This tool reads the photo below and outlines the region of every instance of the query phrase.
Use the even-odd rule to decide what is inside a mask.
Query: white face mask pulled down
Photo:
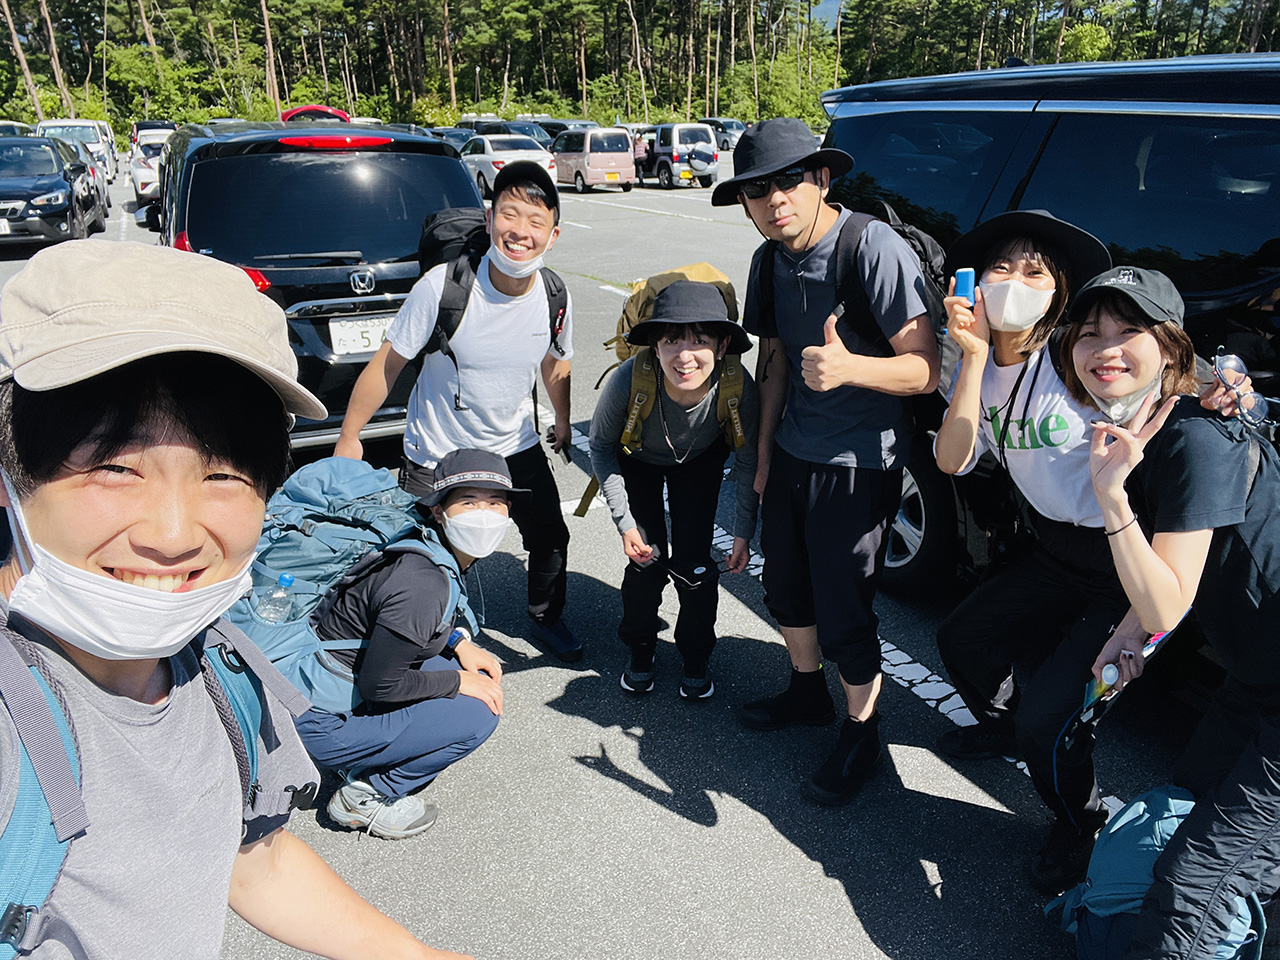
[[[2,478],[12,505],[9,512],[22,575],[9,598],[9,607],[56,638],[105,660],[163,659],[174,655],[217,619],[250,589],[252,557],[236,577],[181,593],[171,593],[140,587],[74,567],[49,553],[32,540],[16,496],[7,477]]]
[[[1086,387],[1086,391],[1103,415],[1114,424],[1123,426],[1133,420],[1142,404],[1151,394],[1157,394],[1161,386],[1165,365],[1162,363],[1154,378],[1148,383],[1134,392],[1118,398],[1101,398]]]
[[[489,252],[490,260],[501,273],[514,279],[524,279],[534,274],[543,266],[544,258],[543,254],[526,261],[517,261],[513,259],[502,250],[496,241],[491,241]]]
[[[451,516],[443,514],[442,525],[450,544],[459,551],[475,559],[487,557],[495,551],[505,536],[511,522],[510,518],[492,510],[484,509],[473,509]]]
[[[1044,317],[1052,301],[1055,291],[1036,289],[1016,279],[1011,279],[993,283],[980,282],[987,322],[992,329],[1007,332],[1020,332],[1028,329]]]

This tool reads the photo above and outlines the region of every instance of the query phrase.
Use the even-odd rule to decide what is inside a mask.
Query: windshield
[[[56,137],[66,140],[78,140],[85,143],[98,143],[101,139],[101,134],[95,125],[40,125],[39,132],[40,136]]]
[[[746,130],[745,125],[741,121],[733,119],[726,119],[721,121],[723,126],[727,131],[740,132]]]
[[[528,122],[511,122],[507,124],[511,132],[525,135],[539,141],[550,139],[545,130],[535,124]]]
[[[20,178],[52,175],[59,171],[52,147],[43,144],[31,145],[11,144],[0,148],[0,178]]]
[[[192,170],[185,228],[192,248],[230,263],[251,264],[256,256],[309,251],[361,251],[365,260],[374,264],[414,259],[425,217],[444,208],[476,206],[475,188],[464,168],[455,158],[415,153],[363,152],[334,152],[238,155],[199,163]]]
[[[680,128],[678,140],[679,144],[713,143],[713,139],[709,130],[703,127]]]
[[[591,135],[591,150],[597,152],[629,152],[633,149],[630,137],[624,132],[615,132],[597,133]]]
[[[528,137],[506,136],[494,136],[489,138],[491,148],[496,151],[503,150],[541,150],[540,145],[534,140]]]

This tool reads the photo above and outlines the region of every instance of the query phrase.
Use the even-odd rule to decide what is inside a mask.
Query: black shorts
[[[775,445],[762,504],[761,548],[765,558],[763,577],[766,605],[781,627],[816,627],[823,655],[837,664],[842,678],[852,686],[870,683],[880,671],[878,620],[872,607],[885,557],[887,528],[901,498],[902,469],[884,470],[812,463],[797,459]]]

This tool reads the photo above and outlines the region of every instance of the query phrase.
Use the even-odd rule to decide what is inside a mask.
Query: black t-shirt
[[[337,597],[315,629],[323,640],[359,638],[368,640],[364,648],[356,651],[332,651],[332,655],[355,672],[359,691],[368,705],[400,705],[421,700],[456,696],[460,682],[457,671],[422,671],[418,668],[428,659],[440,654],[454,625],[452,620],[441,629],[449,598],[449,575],[427,557],[415,552],[393,553]]]
[[[1165,425],[1147,445],[1143,459],[1126,483],[1132,506],[1147,534],[1215,529],[1194,605],[1200,625],[1233,677],[1249,685],[1268,687],[1280,685],[1280,607],[1280,515],[1273,510],[1280,499],[1280,458],[1265,437],[1252,438],[1242,422],[1203,410],[1195,398],[1182,397]],[[1257,472],[1250,489],[1249,446],[1252,441],[1259,453]]]

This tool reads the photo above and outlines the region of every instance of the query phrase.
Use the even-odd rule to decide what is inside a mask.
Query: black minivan
[[[417,255],[423,220],[445,207],[481,207],[480,197],[453,147],[436,138],[381,128],[295,123],[184,125],[167,141],[161,159],[160,227],[162,243],[211,256],[241,267],[285,311],[302,383],[325,403],[330,415],[325,421],[299,420],[293,432],[294,447],[321,447],[336,442],[354,381],[382,342],[385,331],[420,274]],[[411,362],[394,385],[387,400],[362,433],[365,440],[403,434],[408,395],[421,365]]]
[[[1202,357],[1210,357],[1220,345],[1245,359],[1258,389],[1272,396],[1280,386],[1280,314],[1280,55],[1262,54],[1179,58],[1160,61],[1017,67],[929,78],[886,81],[826,92],[821,99],[832,121],[824,142],[854,156],[854,171],[834,184],[831,199],[858,210],[878,213],[884,200],[907,222],[925,230],[945,246],[975,225],[1003,211],[1039,208],[1087,229],[1109,246],[1114,262],[1157,268],[1172,277],[1187,303],[1186,327]],[[1002,546],[1000,531],[1011,529],[1006,497],[988,486],[1002,479],[982,464],[968,477],[946,478],[937,470],[925,435],[904,481],[903,501],[890,543],[885,577],[891,586],[928,585],[932,574],[980,570]]]

